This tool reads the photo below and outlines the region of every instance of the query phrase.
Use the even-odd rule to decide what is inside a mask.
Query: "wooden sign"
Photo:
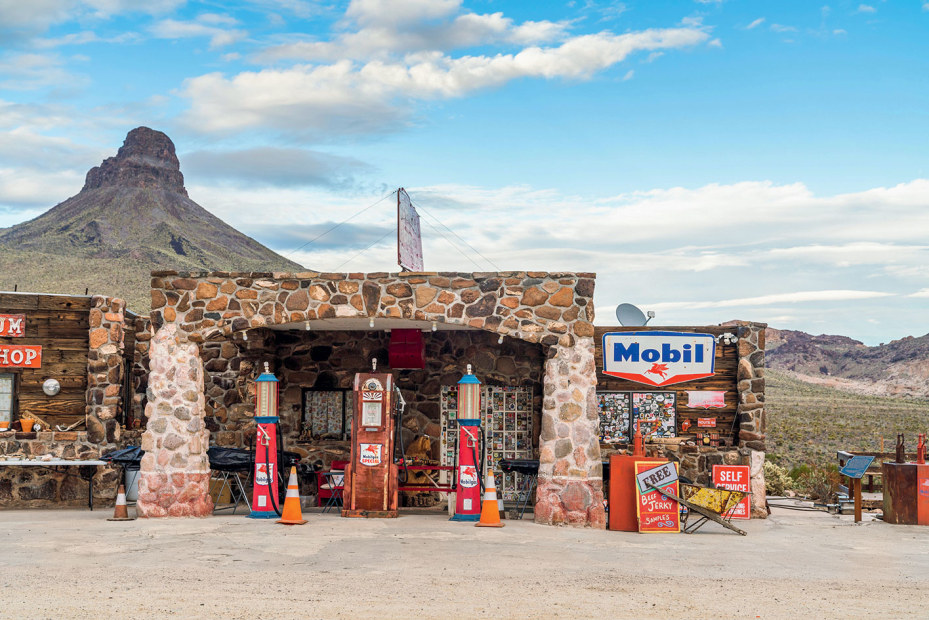
[[[653,490],[643,493],[636,484],[638,525],[639,532],[646,533],[680,533],[680,511],[679,504],[660,492],[664,490],[679,496],[679,484],[677,478],[672,482],[658,486],[660,490]],[[655,469],[655,462],[635,462],[635,476]],[[676,464],[673,465],[676,472]]]
[[[676,467],[671,462],[667,462],[637,474],[636,479],[640,492],[648,492],[653,487],[661,488],[679,480]]]
[[[718,488],[740,491],[750,492],[750,466],[722,465],[713,465],[713,483]],[[751,496],[746,496],[734,508],[723,516],[727,518],[740,519],[750,519],[750,504]]]
[[[42,348],[40,345],[0,345],[0,368],[41,368]]]
[[[12,315],[0,314],[0,337],[23,337],[25,334],[25,315]]]

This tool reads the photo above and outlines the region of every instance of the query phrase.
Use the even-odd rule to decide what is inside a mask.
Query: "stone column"
[[[553,346],[546,361],[543,390],[542,425],[540,440],[540,464],[535,512],[535,521],[544,524],[565,524],[605,529],[605,519],[598,428],[599,423],[595,397],[596,383],[593,338],[578,338],[572,347]]]
[[[739,398],[737,413],[739,420],[739,441],[743,450],[747,450],[750,467],[752,498],[752,518],[766,518],[767,514],[764,489],[765,485],[763,465],[765,456],[766,418],[764,405],[765,397],[765,380],[764,376],[765,358],[765,325],[745,322],[738,327],[739,334],[738,347],[739,359],[737,371]]]
[[[189,516],[207,516],[212,513],[213,505],[208,493],[210,470],[206,454],[210,434],[203,424],[205,408],[203,367],[196,344],[182,341],[178,336],[175,324],[168,324],[161,328],[150,341],[150,372],[146,412],[148,424],[142,439],[142,448],[146,451],[142,461],[137,508],[140,517]]]
[[[116,419],[120,405],[126,409],[130,404],[121,402],[122,383],[124,375],[124,341],[125,303],[121,299],[93,296],[91,300],[88,361],[88,379],[86,421],[88,441],[99,444],[114,443],[120,439],[120,427]]]

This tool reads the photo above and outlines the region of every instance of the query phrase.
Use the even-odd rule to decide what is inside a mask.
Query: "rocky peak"
[[[145,127],[139,127],[130,131],[116,156],[105,159],[100,166],[92,168],[87,174],[83,190],[114,186],[144,188],[159,188],[187,195],[174,144],[165,133]]]

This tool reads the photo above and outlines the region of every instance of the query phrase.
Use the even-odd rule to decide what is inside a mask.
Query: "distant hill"
[[[145,315],[150,307],[150,274],[151,270],[302,271],[304,267],[285,258],[220,220],[188,197],[174,144],[166,134],[141,126],[130,131],[118,153],[87,173],[83,190],[33,220],[0,231],[0,290],[62,293],[81,294],[85,292],[123,297],[128,300],[130,309]]]
[[[766,446],[769,458],[783,466],[792,467],[809,463],[836,464],[836,451],[881,451],[881,437],[885,452],[893,452],[897,433],[905,434],[907,452],[914,452],[918,433],[929,432],[929,401],[906,398],[857,394],[825,385],[803,381],[792,373],[776,370],[766,369],[766,409],[767,429]]]
[[[814,336],[803,332],[768,328],[766,332],[766,364],[769,368],[792,372],[801,380],[865,395],[896,396],[906,398],[929,399],[929,334],[918,337],[910,336],[877,346],[871,347],[845,336],[823,335]]]

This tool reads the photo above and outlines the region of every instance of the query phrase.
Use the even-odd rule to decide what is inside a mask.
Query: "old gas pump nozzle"
[[[396,414],[395,437],[395,446],[400,446],[400,459],[403,466],[403,470],[402,478],[398,473],[399,482],[406,484],[409,478],[408,467],[405,455],[405,447],[403,442],[402,427],[403,414],[406,406],[406,402],[399,387],[395,384],[395,389],[397,396],[397,402],[398,406]]]

